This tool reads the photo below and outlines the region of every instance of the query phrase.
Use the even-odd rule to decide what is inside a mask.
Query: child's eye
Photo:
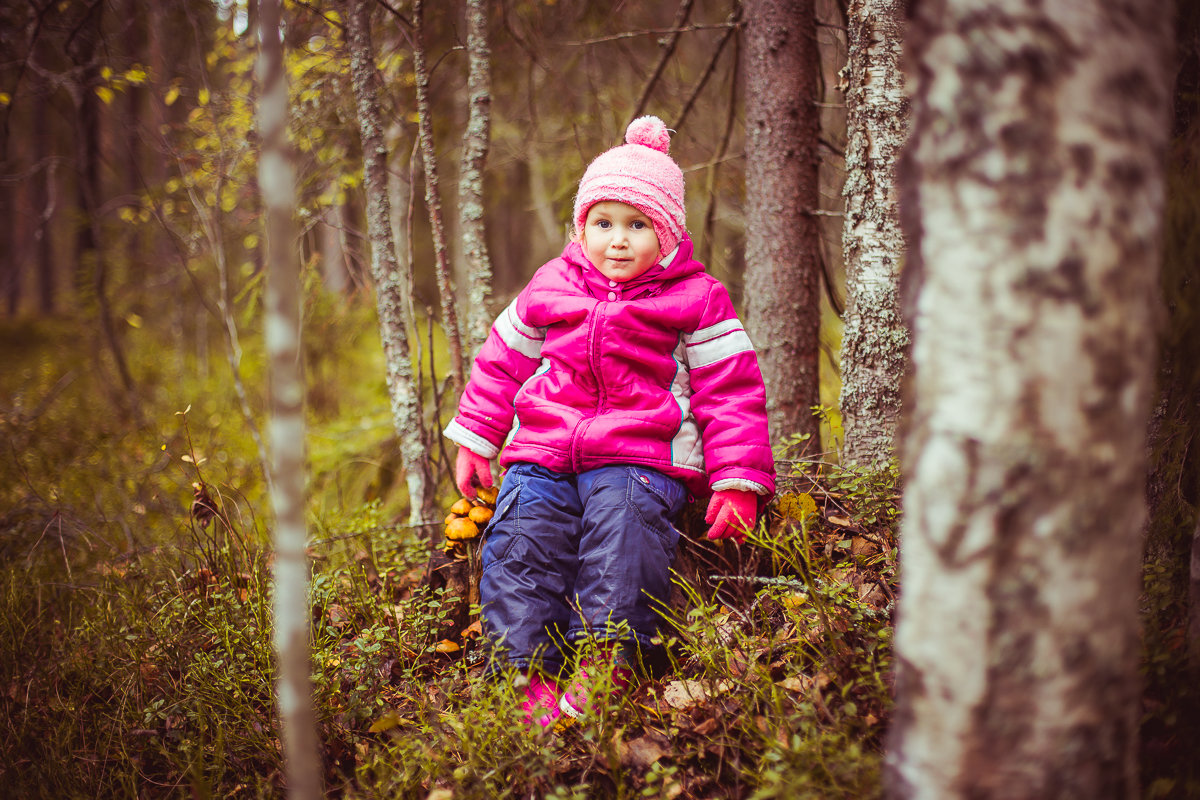
[[[599,220],[594,223],[597,227],[603,229],[607,229],[611,227],[611,223],[607,220]]]
[[[640,220],[636,220],[632,222],[631,227],[635,230],[643,230],[646,228],[646,224]]]

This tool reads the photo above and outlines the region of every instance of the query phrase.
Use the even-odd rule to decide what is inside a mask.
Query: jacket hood
[[[685,234],[678,244],[672,254],[668,254],[666,262],[657,264],[638,277],[624,283],[622,288],[626,294],[635,293],[644,286],[674,280],[705,271],[704,265],[693,258],[694,247],[691,238]],[[563,251],[562,258],[569,264],[579,269],[587,284],[595,287],[597,292],[607,291],[610,282],[587,258],[578,242],[571,241]]]

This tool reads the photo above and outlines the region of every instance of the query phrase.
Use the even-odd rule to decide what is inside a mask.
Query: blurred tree
[[[744,5],[745,39],[743,71],[746,84],[746,221],[745,320],[758,351],[767,391],[767,406],[773,439],[795,434],[817,435],[817,420],[811,410],[819,404],[820,248],[817,215],[819,200],[817,147],[819,124],[817,112],[819,66],[816,45],[816,23],[812,0],[747,0]]]
[[[90,290],[91,298],[96,304],[102,337],[111,353],[121,384],[129,399],[133,399],[133,380],[120,343],[109,297],[110,255],[101,233],[102,206],[107,194],[100,177],[102,124],[106,121],[100,111],[102,64],[97,50],[101,41],[104,3],[96,2],[84,7],[65,41],[65,49],[74,66],[69,88],[75,107],[75,140],[76,202],[80,217],[76,229],[77,262],[75,276],[77,293]]]
[[[910,246],[904,275],[912,304],[912,401],[905,444],[902,565],[905,586],[896,630],[896,711],[888,745],[891,797],[1137,797],[1136,743],[1139,714],[1139,550],[1145,511],[1146,424],[1153,378],[1155,314],[1164,200],[1163,154],[1167,137],[1169,17],[1154,5],[1003,3],[992,0],[944,0],[919,4],[909,22],[914,83],[911,142],[901,164],[904,223]]]
[[[899,275],[904,252],[895,184],[895,163],[907,132],[907,106],[901,62],[905,0],[851,0],[848,11],[848,62],[845,71],[848,139],[846,150],[845,208],[843,247],[846,276],[846,303],[842,343],[840,408],[844,432],[842,463],[873,469],[884,467],[893,457],[908,339],[899,304]]]
[[[307,537],[305,518],[305,456],[304,383],[300,353],[300,320],[301,294],[300,261],[295,245],[295,180],[287,134],[288,90],[280,36],[279,0],[260,0],[258,125],[261,141],[258,170],[265,214],[264,225],[268,254],[265,337],[269,359],[271,411],[271,495],[275,513],[274,538],[274,639],[276,654],[276,704],[280,722],[288,797],[294,800],[317,800],[322,797],[323,769],[312,702]]]

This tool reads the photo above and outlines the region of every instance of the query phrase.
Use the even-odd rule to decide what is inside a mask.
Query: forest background
[[[258,156],[255,2],[84,0],[6,5],[0,12],[0,300],[1,552],[4,582],[0,685],[3,780],[25,796],[258,796],[279,792],[284,772],[271,691],[267,353],[264,343],[266,276]],[[683,591],[674,668],[627,707],[542,749],[523,739],[502,688],[477,686],[469,641],[446,653],[451,596],[428,588],[429,513],[412,502],[376,302],[360,126],[343,3],[285,2],[284,46],[296,184],[308,457],[306,476],[316,705],[326,788],[347,796],[645,795],[866,797],[878,794],[891,691],[889,673],[897,508],[895,467],[864,475],[839,465],[842,319],[847,291],[843,255],[848,7],[822,0],[814,6],[817,178],[809,258],[820,290],[809,298],[819,330],[819,381],[807,381],[816,422],[777,428],[785,489],[747,556],[697,548],[698,572],[761,580],[699,581]],[[655,112],[673,129],[672,154],[686,171],[689,226],[702,259],[747,307],[745,10],[739,3],[615,4],[504,1],[489,5],[491,131],[482,189],[489,295],[468,290],[480,273],[460,215],[464,141],[471,111],[465,9],[458,3],[431,3],[419,23],[412,5],[375,3],[370,17],[395,261],[401,276],[423,449],[439,508],[453,500],[447,449],[437,433],[453,405],[453,353],[442,323],[455,310],[468,348],[477,331],[565,241],[574,189],[590,157],[616,143],[633,115]],[[1189,565],[1196,529],[1197,344],[1197,89],[1200,82],[1197,13],[1180,0],[1167,249],[1163,265],[1162,390],[1156,410],[1143,600],[1142,786],[1146,796],[1195,796],[1198,787],[1189,739],[1197,708],[1188,658]],[[418,97],[417,43],[427,64],[428,86]]]

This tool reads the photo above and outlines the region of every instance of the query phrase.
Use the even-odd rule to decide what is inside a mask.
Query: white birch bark
[[[911,406],[904,451],[903,592],[896,635],[897,703],[888,754],[889,795],[898,798],[1129,798],[1138,795],[1135,756],[1139,710],[1138,611],[1147,424],[1154,364],[1154,335],[1164,187],[1162,161],[1168,122],[1168,19],[1155,4],[1021,0],[937,0],[921,4],[908,24],[914,75],[912,139],[901,166],[905,230],[910,248],[904,276],[914,287]]]
[[[469,67],[468,82],[469,116],[464,138],[459,187],[459,231],[462,254],[466,264],[468,284],[467,289],[468,310],[466,332],[467,349],[472,357],[481,348],[489,332],[492,320],[488,305],[491,296],[492,268],[486,238],[483,174],[489,150],[491,95],[487,0],[468,0],[466,6]]]
[[[895,163],[907,134],[907,105],[901,61],[905,0],[851,0],[848,11],[848,62],[846,68],[847,142],[845,162],[843,250],[846,275],[846,305],[841,360],[841,410],[844,433],[842,463],[872,469],[883,468],[893,456],[908,338],[899,303],[899,276],[904,253],[895,180]]]
[[[275,519],[273,581],[274,642],[277,662],[276,699],[281,731],[288,796],[294,800],[317,800],[323,796],[321,759],[312,703],[306,529],[304,510],[305,456],[304,389],[300,352],[300,258],[295,245],[295,187],[286,134],[288,103],[279,27],[280,11],[277,0],[260,0],[260,29],[258,127],[262,141],[258,173],[266,221],[267,271],[265,338],[269,361],[271,414],[269,423],[271,490]]]
[[[409,332],[406,324],[405,281],[397,262],[391,226],[391,213],[387,183],[387,155],[382,118],[378,102],[378,74],[374,61],[369,22],[373,0],[350,0],[347,4],[346,33],[351,62],[351,74],[364,157],[364,184],[367,200],[368,237],[371,243],[371,268],[376,287],[377,306],[386,364],[388,388],[394,425],[400,440],[400,454],[410,498],[410,525],[424,525],[435,521],[435,487],[429,472],[429,457],[425,430],[409,346]]]

